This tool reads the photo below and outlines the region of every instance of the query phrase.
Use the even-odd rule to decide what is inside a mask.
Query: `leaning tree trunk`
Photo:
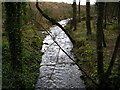
[[[120,30],[119,32],[120,28],[120,1],[118,7],[119,5],[118,9],[119,7],[118,14],[118,32],[119,34],[117,38],[114,50],[110,63],[108,69],[106,73],[106,76],[109,77],[109,75],[110,75],[114,64],[118,53],[119,56],[118,52],[120,47]]]
[[[73,25],[75,31],[77,27],[77,9],[76,0],[74,0],[73,3],[72,8],[73,6]]]
[[[38,10],[42,15],[44,17],[48,20],[53,24],[56,25],[62,29],[70,39],[72,42],[73,44],[74,42],[74,40],[72,38],[64,28],[65,27],[61,27],[63,26],[59,24],[55,19],[50,17],[42,11],[43,10],[39,7],[38,0],[36,0],[36,7]]]
[[[120,46],[120,33],[119,36],[117,38],[116,43],[112,57],[108,68],[107,72],[106,76],[107,75],[108,78],[109,76],[110,75],[114,64],[117,56],[118,50]]]
[[[103,76],[104,71],[103,68],[103,49],[102,45],[103,39],[102,40],[103,36],[103,22],[104,8],[104,3],[102,2],[98,2],[97,5],[97,33],[96,31],[97,39],[97,63],[98,61],[97,65],[98,75],[99,81],[99,85],[101,88],[104,81]]]
[[[91,35],[91,30],[90,17],[90,0],[87,0],[86,3],[86,23],[87,31],[87,35]]]

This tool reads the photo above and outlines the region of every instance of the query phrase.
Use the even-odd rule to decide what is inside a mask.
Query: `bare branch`
[[[54,19],[50,17],[42,11],[40,7],[38,5],[38,0],[36,0],[37,2],[36,3],[36,7],[41,14],[54,25],[56,25],[60,27],[66,34],[70,39],[73,43],[74,42],[70,35],[68,33],[62,26],[63,25],[61,25]]]

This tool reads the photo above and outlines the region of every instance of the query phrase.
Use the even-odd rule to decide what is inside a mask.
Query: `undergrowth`
[[[23,36],[22,41],[23,45],[22,60],[21,59],[22,67],[22,73],[18,72],[15,72],[12,68],[10,58],[9,44],[7,38],[6,32],[4,32],[3,40],[2,51],[2,78],[3,84],[2,88],[5,89],[15,89],[17,85],[18,84],[14,82],[19,78],[16,77],[19,77],[21,81],[24,85],[25,86],[19,88],[23,88],[27,90],[30,89],[28,90],[33,90],[35,87],[36,81],[37,83],[37,78],[39,74],[39,71],[41,59],[42,53],[40,52],[42,45],[42,41],[44,37],[44,35],[39,31],[31,26],[26,26],[21,29],[23,29],[22,33],[23,31]],[[37,36],[35,32],[39,33]],[[39,40],[38,38],[39,36]]]
[[[96,43],[96,28],[95,24],[96,24],[95,20],[91,20],[91,25],[92,35],[87,36],[86,33],[87,29],[86,31],[86,23],[85,21],[81,21],[81,22],[77,24],[77,30],[73,31],[72,29],[68,29],[70,30],[68,31],[74,41],[73,46],[74,44],[73,52],[76,58],[78,63],[89,76],[97,83],[98,83],[97,68],[97,60]],[[117,36],[118,35],[116,29],[115,31],[116,26],[112,23],[112,25],[107,25],[107,27],[104,31],[105,35],[105,39],[107,46],[103,51],[104,51],[104,68],[105,72],[108,67],[109,63],[111,59],[112,54],[114,49],[115,43]],[[109,78],[112,82],[111,81],[112,85],[113,85],[120,88],[119,86],[120,82],[118,72],[118,70],[114,68],[118,67],[117,64],[115,64],[114,67],[113,71]],[[92,80],[89,80],[84,74],[82,75],[81,76],[81,77],[84,81],[86,85],[86,88],[93,88],[96,86],[90,81]],[[117,59],[115,63],[117,63],[119,62],[117,62],[119,58],[120,57],[117,57]],[[65,27],[70,28],[70,25],[68,25]]]

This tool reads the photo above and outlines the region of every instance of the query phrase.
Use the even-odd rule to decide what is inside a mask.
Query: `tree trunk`
[[[74,0],[73,3],[72,8],[73,6],[73,25],[75,31],[77,27],[77,9],[76,0]]]
[[[86,23],[87,31],[87,35],[91,35],[91,30],[90,17],[90,0],[87,0],[86,3]]]
[[[104,17],[104,29],[106,29],[106,20],[107,8],[107,3],[105,1],[105,6]]]
[[[104,29],[106,29],[106,19],[107,7],[107,3],[105,3],[104,16]],[[105,37],[104,32],[103,30],[103,46],[106,47]]]
[[[6,14],[5,31],[7,32],[8,36],[9,46],[10,52],[11,58],[10,56],[11,64],[12,68],[14,72],[13,74],[13,78],[15,78],[15,81],[13,81],[13,85],[18,85],[14,87],[17,89],[18,89],[22,87],[24,87],[23,80],[22,82],[20,75],[19,77],[19,73],[22,73],[22,65],[21,61],[22,57],[22,49],[21,36],[20,23],[21,7],[21,3],[19,2],[5,2]]]
[[[119,7],[118,14],[118,28],[120,34],[120,2],[119,0],[118,9]]]
[[[120,47],[119,45],[118,52],[118,73],[120,76]]]
[[[101,88],[104,81],[103,78],[104,69],[103,71],[103,49],[102,45],[103,39],[102,40],[103,36],[103,22],[104,8],[104,3],[102,2],[98,2],[97,5],[98,5],[97,8],[97,24],[96,22],[97,26],[97,33],[96,31],[97,39],[97,59],[98,63],[97,64],[98,68],[97,66],[98,74],[99,81],[99,85]]]
[[[12,65],[14,70],[18,71],[22,71],[20,70],[21,68],[21,62],[20,64],[22,49],[21,37],[20,24],[20,10],[21,6],[20,8],[20,3],[5,3],[6,11],[6,25],[5,30],[7,31],[8,35],[9,45],[11,56]]]
[[[106,47],[105,37],[104,32],[103,30],[102,34],[103,32],[102,36],[103,34],[103,46]]]
[[[79,17],[79,22],[81,22],[81,19],[80,10],[81,12],[80,7],[80,0],[79,1],[79,14],[78,19]]]
[[[120,3],[119,1],[119,5],[118,18],[118,25],[119,35],[120,33]],[[119,58],[118,62],[119,62],[118,70],[119,76],[120,74],[120,47],[119,45],[118,54],[118,60]]]
[[[120,3],[119,1],[118,8],[119,8],[118,13],[118,28],[119,34],[117,38],[114,50],[110,63],[108,69],[106,73],[107,77],[109,77],[109,75],[110,75],[114,64],[117,56],[118,50],[119,52],[120,44],[120,30],[119,32],[120,28]]]

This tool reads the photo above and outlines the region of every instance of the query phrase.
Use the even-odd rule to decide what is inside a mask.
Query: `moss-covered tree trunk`
[[[102,44],[103,40],[102,37],[103,39],[103,22],[104,8],[104,3],[102,2],[98,2],[97,5],[97,32],[96,33],[97,37],[96,35],[97,39],[97,67],[99,82],[99,86],[102,87],[104,81],[103,76],[104,71],[103,68],[103,48]]]
[[[73,0],[73,6],[72,4],[73,10],[73,25],[75,31],[77,28],[77,9],[76,0]]]
[[[91,30],[90,17],[90,0],[87,0],[86,3],[86,23],[87,31],[87,35],[91,35]]]
[[[22,71],[22,66],[21,62],[22,56],[22,49],[21,36],[20,23],[21,7],[21,3],[19,2],[5,2],[6,14],[5,29],[6,33],[7,31],[9,44],[10,54],[11,66],[13,70],[13,72],[14,72],[12,76],[15,78],[15,81],[11,82],[15,85],[18,85],[16,86],[14,87],[16,88],[21,88],[25,86],[22,84],[22,80],[20,79],[21,77],[20,78],[19,73],[23,72]]]

